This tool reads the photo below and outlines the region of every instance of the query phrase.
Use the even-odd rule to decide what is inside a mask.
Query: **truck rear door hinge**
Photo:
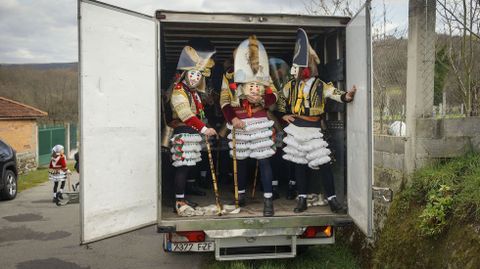
[[[382,187],[372,186],[372,200],[377,200],[381,202],[389,203],[392,202],[393,198],[393,192],[391,189],[386,187]]]

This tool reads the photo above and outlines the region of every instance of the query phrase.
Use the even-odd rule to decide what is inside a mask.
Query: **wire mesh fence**
[[[374,108],[374,134],[381,134],[400,135],[405,133],[405,113],[407,70],[407,23],[387,32],[377,33],[374,34],[372,47],[373,53],[373,86]]]

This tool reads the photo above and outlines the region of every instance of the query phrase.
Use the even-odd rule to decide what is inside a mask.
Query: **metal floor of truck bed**
[[[168,206],[164,205],[162,208],[162,217],[164,220],[181,219],[199,219],[222,218],[220,219],[229,218],[238,218],[263,217],[263,193],[257,191],[255,199],[250,198],[250,194],[247,194],[247,202],[245,207],[242,207],[241,212],[237,214],[227,214],[220,216],[216,216],[208,215],[204,216],[182,217],[173,212],[172,206]],[[319,206],[309,207],[307,211],[302,213],[294,213],[293,210],[296,204],[296,200],[286,200],[284,196],[274,201],[275,216],[300,216],[323,215],[336,215],[330,209],[328,205],[324,206]],[[186,196],[189,200],[197,203],[201,206],[215,205],[215,200],[213,192],[208,192],[206,196]],[[233,195],[229,195],[221,194],[221,199],[223,204],[231,204],[233,201]]]

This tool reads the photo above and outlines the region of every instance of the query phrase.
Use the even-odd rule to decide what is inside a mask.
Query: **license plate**
[[[184,242],[186,243],[183,242],[179,243],[168,243],[168,250],[172,252],[209,252],[214,251],[214,242],[198,242],[194,243]]]

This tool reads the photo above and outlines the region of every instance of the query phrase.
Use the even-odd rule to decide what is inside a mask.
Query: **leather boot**
[[[279,192],[278,190],[278,186],[272,186],[272,199],[275,200],[280,198]]]
[[[239,205],[240,207],[244,207],[246,204],[246,195],[245,193],[241,193],[240,195],[239,193]]]
[[[263,216],[268,217],[274,216],[274,210],[273,201],[273,197],[271,198],[264,198],[264,203]]]
[[[246,204],[246,197],[245,193],[239,193],[238,196],[239,200],[238,198],[239,207],[244,207]],[[231,203],[231,205],[235,205],[235,198]]]
[[[296,185],[289,184],[288,186],[286,198],[288,200],[294,200],[296,198],[297,194],[296,189]]]
[[[346,213],[346,209],[340,204],[336,198],[337,197],[334,197],[328,201],[328,203],[332,212],[337,213],[342,213],[342,214]]]
[[[196,182],[187,182],[187,184],[186,188],[185,193],[189,195],[202,196],[206,196],[206,192],[202,191],[197,185]]]
[[[294,208],[294,212],[296,213],[300,213],[306,211],[307,209],[307,198],[303,197],[299,197],[297,202],[297,206]]]

